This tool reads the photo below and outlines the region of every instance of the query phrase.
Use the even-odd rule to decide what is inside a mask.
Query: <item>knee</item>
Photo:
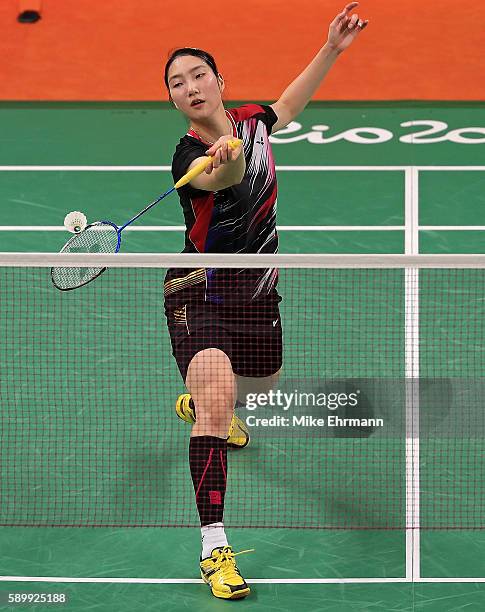
[[[235,398],[235,380],[229,357],[222,351],[218,349],[206,349],[196,354],[189,366],[186,383],[195,403],[198,414],[207,410],[221,414],[233,409]]]

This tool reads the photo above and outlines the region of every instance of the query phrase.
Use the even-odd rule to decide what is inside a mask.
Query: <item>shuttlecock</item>
[[[84,230],[87,224],[87,218],[82,212],[74,211],[67,214],[64,220],[64,227],[69,231],[73,233],[78,233]]]

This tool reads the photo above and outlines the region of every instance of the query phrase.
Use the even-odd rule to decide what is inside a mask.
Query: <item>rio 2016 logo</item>
[[[311,144],[329,144],[340,141],[347,141],[354,144],[379,144],[387,142],[395,138],[395,134],[387,129],[375,127],[359,127],[351,128],[333,136],[325,138],[323,134],[331,128],[327,125],[313,125],[311,131],[297,134],[302,128],[302,124],[292,121],[288,126],[270,137],[270,143],[275,144],[288,144],[306,140]],[[458,144],[485,144],[485,127],[467,127],[455,129],[448,131],[448,124],[442,121],[424,120],[402,122],[400,126],[405,128],[417,126],[427,126],[428,129],[411,132],[399,137],[399,141],[406,144],[432,144],[444,142],[452,142]]]

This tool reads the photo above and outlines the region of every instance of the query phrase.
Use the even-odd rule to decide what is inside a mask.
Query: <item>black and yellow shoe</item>
[[[242,449],[249,444],[250,438],[248,429],[242,420],[234,414],[231,423],[228,434],[227,446],[236,449]],[[176,412],[179,418],[188,423],[196,423],[195,406],[190,394],[183,394],[178,397],[176,404]]]
[[[205,583],[211,587],[212,594],[216,597],[226,599],[237,599],[246,597],[250,593],[250,589],[237,568],[234,557],[239,554],[250,552],[249,550],[236,553],[233,552],[231,546],[216,548],[212,551],[211,557],[201,561],[200,566],[201,576]]]

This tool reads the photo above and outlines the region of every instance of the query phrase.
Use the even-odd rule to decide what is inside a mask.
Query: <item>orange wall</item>
[[[212,0],[204,2],[192,0],[42,0],[42,20],[32,25],[16,23],[19,0],[0,0],[0,100],[151,100],[167,99],[161,84],[162,69],[169,49],[179,46],[199,46],[213,52],[227,81],[226,99],[275,99],[290,80],[303,68],[326,38],[329,23],[346,3],[335,0],[299,0],[293,3],[286,0]],[[485,3],[466,4],[457,0],[427,2],[416,0],[363,0],[357,12],[371,22],[351,48],[342,55],[317,94],[316,99],[337,100],[433,99],[438,100],[485,100]]]

